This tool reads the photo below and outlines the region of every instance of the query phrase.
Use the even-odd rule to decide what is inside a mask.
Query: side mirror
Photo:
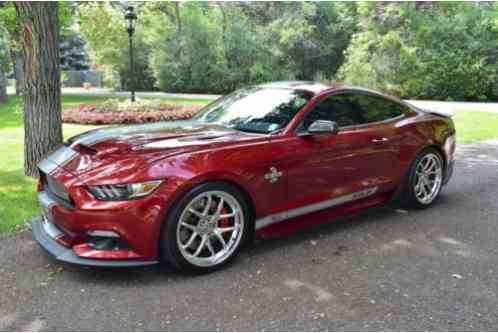
[[[335,134],[338,132],[339,128],[337,123],[333,121],[323,120],[317,120],[311,124],[307,131],[310,134]]]

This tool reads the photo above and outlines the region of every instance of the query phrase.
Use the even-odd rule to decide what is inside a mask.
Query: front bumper
[[[60,232],[54,224],[43,220],[42,217],[38,217],[31,220],[32,233],[35,240],[47,251],[54,256],[57,260],[73,264],[89,266],[112,267],[128,267],[152,265],[157,263],[157,261],[123,260],[97,260],[78,257],[72,249],[63,246],[57,242],[54,236],[57,232]]]

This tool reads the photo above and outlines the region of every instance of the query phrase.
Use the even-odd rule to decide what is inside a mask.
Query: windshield
[[[308,92],[277,88],[252,87],[239,90],[220,99],[208,105],[202,109],[195,115],[193,119],[204,123],[220,125],[246,132],[263,133],[272,133],[283,129],[293,118],[302,107],[312,98],[312,94]]]

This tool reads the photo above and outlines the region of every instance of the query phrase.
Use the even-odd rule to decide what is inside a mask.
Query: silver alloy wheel
[[[416,197],[419,202],[426,205],[431,203],[437,196],[441,187],[443,175],[441,158],[437,154],[431,153],[427,153],[418,163],[416,169],[414,192]]]
[[[244,229],[244,215],[240,203],[229,193],[222,191],[208,191],[198,195],[187,204],[180,217],[177,227],[177,243],[181,253],[188,262],[196,266],[203,267],[208,267],[216,265],[228,259],[237,248],[241,240]]]

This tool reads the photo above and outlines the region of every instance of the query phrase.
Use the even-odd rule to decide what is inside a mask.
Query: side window
[[[354,95],[355,103],[362,114],[364,123],[367,123],[383,121],[400,116],[404,110],[404,106],[400,104],[390,100],[381,97],[366,95]]]
[[[350,94],[352,93],[330,96],[317,103],[313,109],[308,112],[304,118],[301,128],[306,129],[316,120],[328,120],[337,122],[340,127],[365,124],[370,123],[388,120],[399,116],[403,114],[405,107],[399,103],[380,97],[362,94]]]
[[[351,95],[343,94],[345,95],[336,95],[328,97],[320,101],[305,115],[301,128],[307,129],[315,120],[328,120],[337,122],[340,127],[361,124],[363,123],[361,112],[359,112],[351,99]]]

